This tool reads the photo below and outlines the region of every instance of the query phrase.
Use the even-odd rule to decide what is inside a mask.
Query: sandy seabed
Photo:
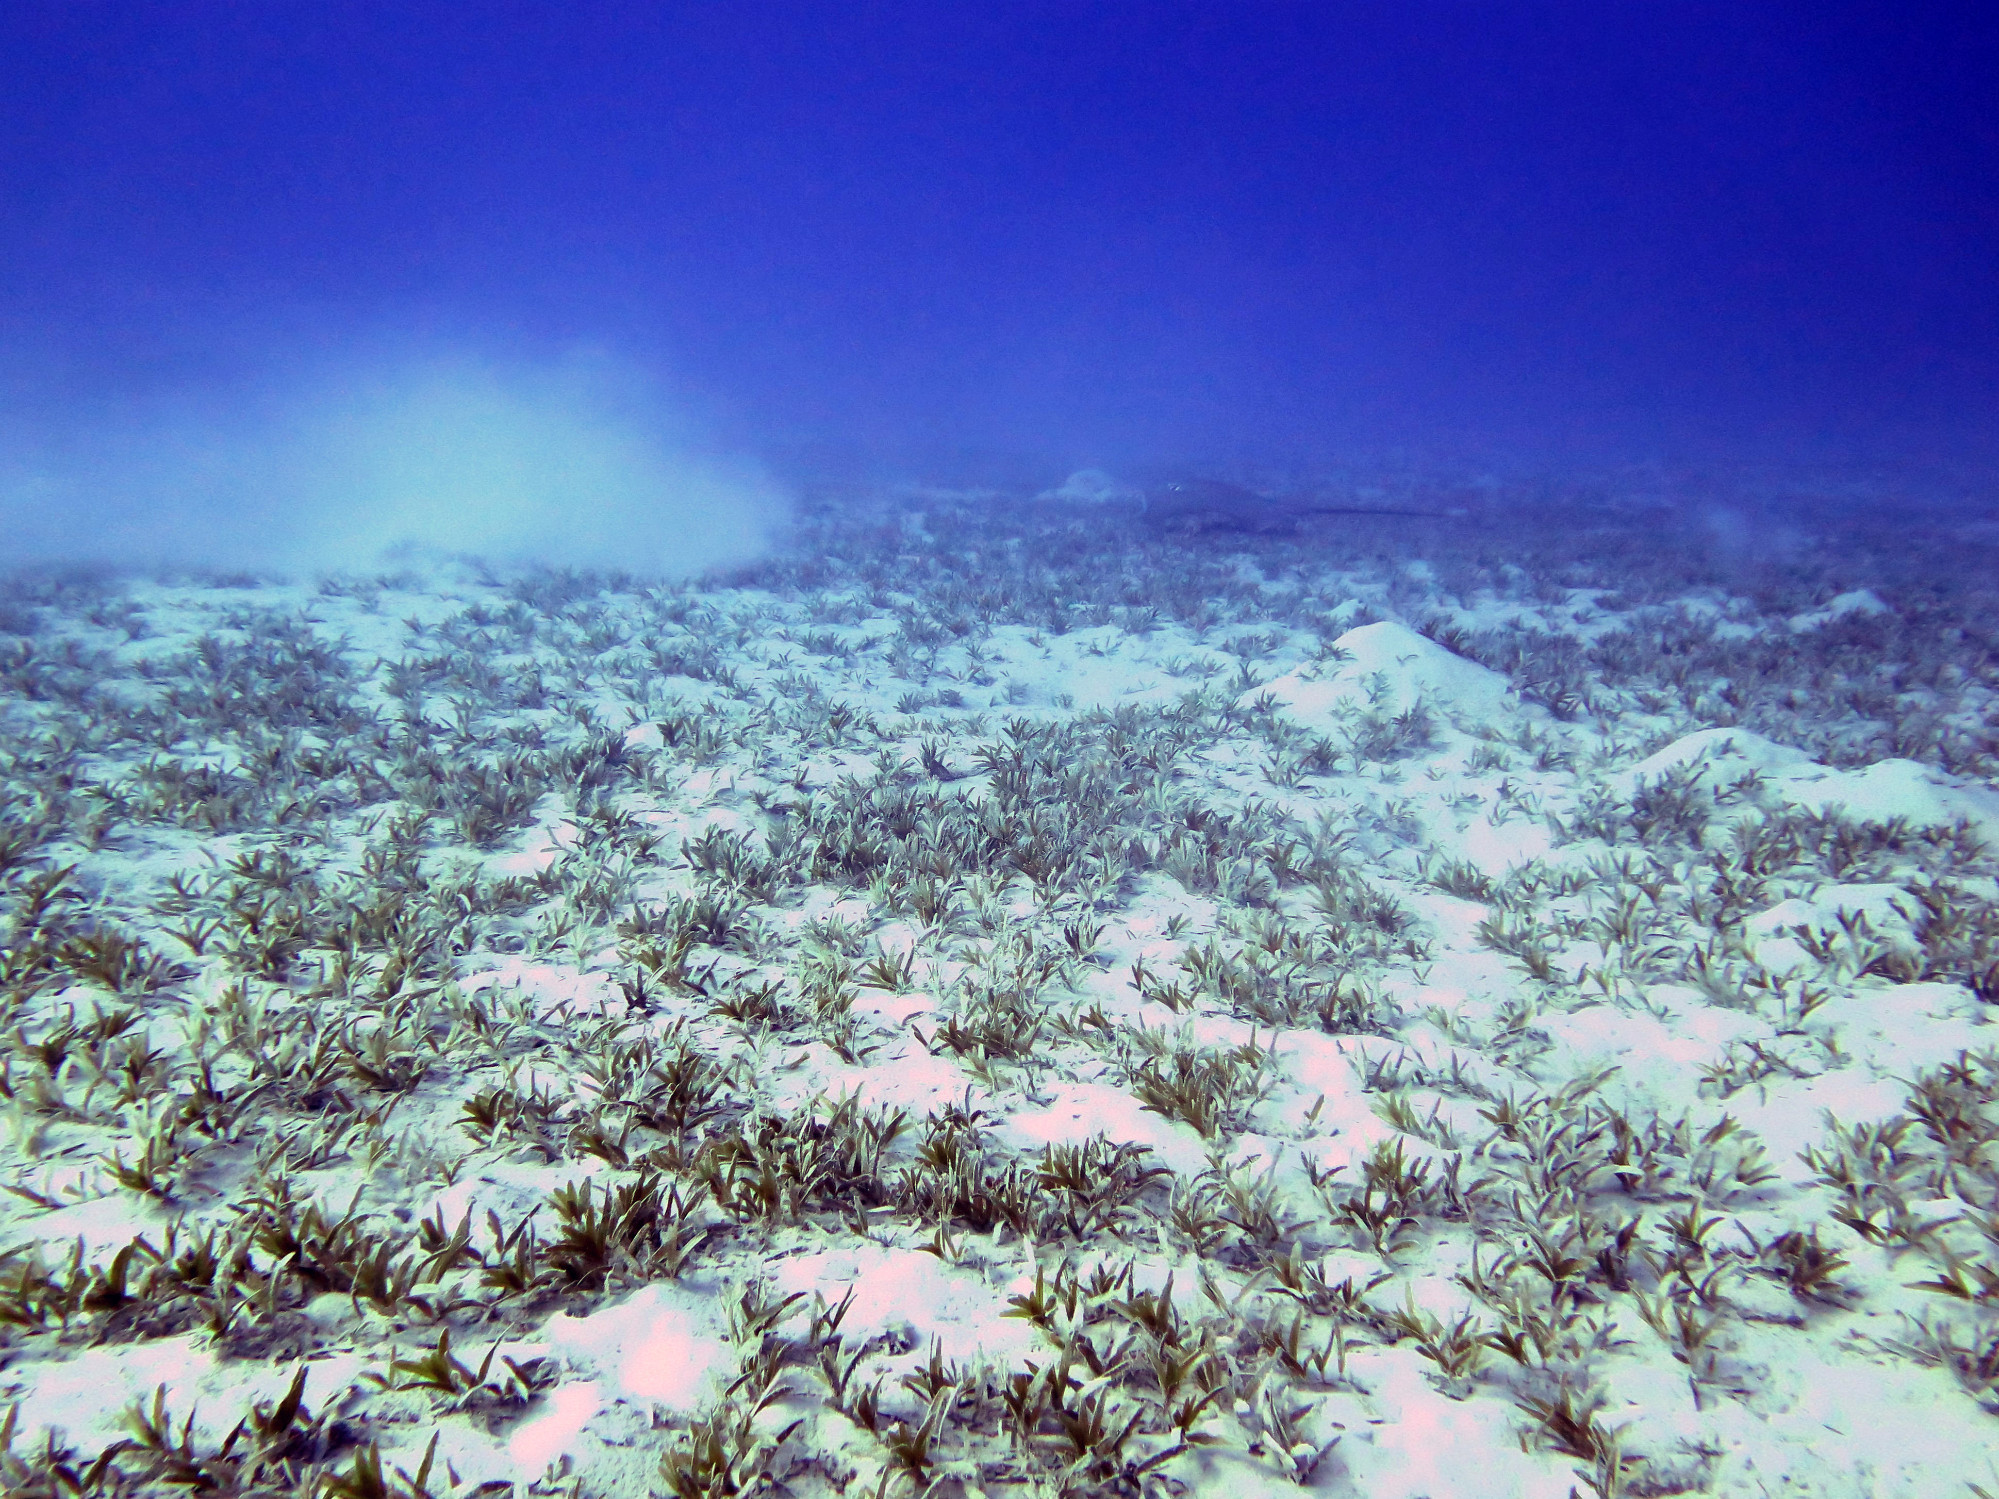
[[[9,1494],[547,1495],[1281,1493],[1423,1496],[1999,1494],[1998,716],[1990,528],[1865,515],[1786,523],[1783,546],[1643,508],[1526,506],[1435,523],[1351,520],[1290,536],[1150,535],[1105,509],[931,496],[808,512],[786,557],[692,584],[442,562],[375,578],[16,578],[0,604],[0,1185],[0,1478]]]

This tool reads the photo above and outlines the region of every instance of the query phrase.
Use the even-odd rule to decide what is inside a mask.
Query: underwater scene
[[[1198,1491],[1397,1494],[1927,1493],[1988,1480],[1999,1385],[1999,914],[1992,521],[1938,516],[1926,539],[1858,515],[1794,542],[1782,562],[1714,564],[1714,532],[1652,507],[1467,494],[1446,519],[1251,509],[1230,529],[1171,489],[1160,503],[928,493],[805,507],[782,556],[689,582],[449,562],[287,584],[250,578],[16,580],[5,601],[4,1331],[12,1492],[584,1493]]]
[[[1053,1499],[1652,1499],[1999,1499],[1999,138],[1999,20],[1976,7],[1318,5],[684,6],[75,6],[22,0],[0,22],[0,1492],[25,1499]]]

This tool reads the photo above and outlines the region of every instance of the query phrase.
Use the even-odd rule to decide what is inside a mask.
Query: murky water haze
[[[1023,7],[984,17],[783,5],[748,27],[694,9],[597,15],[533,6],[487,25],[438,6],[348,7],[336,22],[211,4],[111,17],[27,4],[0,19],[8,79],[0,120],[0,504],[14,557],[348,566],[402,543],[691,571],[757,550],[801,494],[923,485],[1038,493],[1085,469],[1143,487],[1197,474],[1280,495],[1312,487],[1552,487],[1748,514],[1782,489],[1808,514],[1832,492],[1976,504],[1989,492],[1999,374],[1993,20],[1971,5],[1615,11],[1560,4],[1497,17],[1485,7]],[[1774,544],[1717,521],[1722,552]]]

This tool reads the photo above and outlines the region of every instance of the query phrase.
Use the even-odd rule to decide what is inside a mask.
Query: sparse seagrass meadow
[[[998,4],[512,0],[9,0],[0,6],[0,1499],[1999,1499],[1999,6],[1990,1],[1005,0]]]
[[[0,1479],[9,1495],[601,1496],[1338,1494],[1380,1499],[1999,1494],[1999,532],[1983,512],[1856,501],[1724,516],[1615,491],[1581,500],[1514,492],[1438,517],[1310,516],[1274,534],[1156,526],[1089,500],[918,491],[809,503],[765,559],[689,581],[434,558],[321,577],[21,570],[0,591]]]

